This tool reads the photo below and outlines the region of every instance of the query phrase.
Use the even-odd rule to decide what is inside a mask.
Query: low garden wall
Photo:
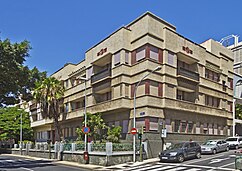
[[[34,157],[46,158],[59,160],[76,162],[84,164],[88,163],[93,164],[97,165],[106,166],[114,165],[124,163],[131,162],[133,161],[133,157],[132,144],[114,144],[110,143],[102,144],[98,144],[88,143],[88,150],[89,158],[88,162],[84,158],[84,144],[74,144],[76,143],[68,144],[62,144],[61,143],[50,146],[47,144],[36,145],[34,146],[31,144],[23,145],[23,148],[21,149],[15,144],[15,148],[1,149],[1,152],[4,153],[19,154],[26,155]],[[146,154],[145,149],[143,153],[143,158],[146,159]],[[137,152],[136,159],[138,161],[140,156]],[[137,145],[137,150],[139,152],[138,147]]]

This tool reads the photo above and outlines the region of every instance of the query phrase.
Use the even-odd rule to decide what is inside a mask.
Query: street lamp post
[[[135,87],[134,94],[134,101],[132,102],[134,102],[133,106],[134,104],[134,110],[133,108],[134,113],[133,124],[133,128],[136,128],[136,92],[138,87],[142,81],[152,73],[155,71],[160,70],[161,68],[161,66],[157,66],[157,67],[147,74],[141,78],[141,79]],[[133,162],[137,161],[136,160],[135,143],[135,136],[136,136],[134,133],[133,138]]]
[[[86,94],[86,81],[89,79],[82,77],[78,77],[79,79],[84,80],[85,83],[83,84],[85,85],[84,92],[85,93],[84,97],[85,101],[84,99],[85,102],[84,107],[84,127],[87,127],[87,120],[86,105],[87,101]],[[85,153],[87,150],[87,135],[85,132],[85,137],[84,141],[85,145]]]
[[[22,156],[22,136],[23,138],[22,133],[22,111],[21,114],[21,116],[20,120],[21,118],[20,127],[20,153]]]
[[[233,131],[232,129],[233,133],[233,138],[235,135],[235,118],[236,104],[236,100],[234,97],[233,102]]]

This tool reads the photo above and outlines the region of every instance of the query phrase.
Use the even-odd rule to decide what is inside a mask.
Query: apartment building
[[[129,141],[131,136],[129,132],[132,127],[133,119],[133,100],[135,87],[142,77],[150,72],[159,65],[163,68],[154,72],[144,79],[137,90],[136,99],[136,125],[138,129],[145,125],[144,139],[149,142],[152,147],[151,151],[154,156],[158,153],[161,148],[162,142],[160,134],[161,128],[166,128],[167,132],[167,137],[163,139],[165,143],[188,140],[190,139],[201,141],[210,138],[218,138],[228,136],[232,134],[232,112],[233,90],[233,57],[231,51],[217,42],[210,39],[200,44],[195,43],[176,32],[176,27],[151,13],[147,12],[126,26],[120,28],[98,43],[86,51],[84,60],[77,64],[73,64],[69,63],[51,75],[63,81],[66,90],[64,96],[64,109],[60,119],[61,121],[64,138],[76,138],[75,129],[81,126],[84,110],[85,101],[84,100],[85,88],[83,80],[78,79],[81,77],[86,77],[87,111],[91,113],[101,112],[105,121],[109,126],[113,125],[122,127],[122,138]],[[37,140],[43,140],[49,138],[53,140],[53,124],[52,120],[42,118],[37,106],[30,106],[32,121],[31,124],[35,131]]]

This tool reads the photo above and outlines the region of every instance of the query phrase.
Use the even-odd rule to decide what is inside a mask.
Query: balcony
[[[102,112],[106,112],[115,110],[119,110],[130,109],[132,105],[130,102],[131,101],[127,98],[117,98],[119,99],[110,100],[99,103],[92,106],[88,107],[88,112],[93,113]]]
[[[102,85],[101,83],[99,84],[94,85],[93,88],[93,92],[96,93],[101,93],[105,91],[107,88],[109,92],[111,89],[110,90],[111,84],[111,82],[109,81],[106,82],[102,82]]]
[[[164,107],[167,108],[174,110],[177,110],[191,112],[197,113],[205,115],[210,115],[215,116],[224,117],[232,119],[232,114],[229,112],[228,111],[217,108],[206,106],[201,105],[192,103],[190,102],[183,101],[171,99],[163,99],[164,101]]]
[[[111,77],[111,72],[110,68],[103,70],[95,74],[91,77],[91,83],[93,84],[99,82],[103,80]]]
[[[177,72],[177,75],[184,78],[185,76],[185,78],[189,78],[189,80],[193,80],[194,81],[199,82],[199,74],[195,72],[188,70],[184,68],[180,67]]]
[[[31,122],[31,127],[35,127],[42,126],[53,123],[53,119],[46,118],[48,119],[44,119]]]

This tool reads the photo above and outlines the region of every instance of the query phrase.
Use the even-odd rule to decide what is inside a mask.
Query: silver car
[[[205,153],[210,154],[216,154],[218,152],[225,151],[229,151],[229,143],[228,143],[224,140],[208,140],[208,141],[201,145],[201,151],[204,155]]]

